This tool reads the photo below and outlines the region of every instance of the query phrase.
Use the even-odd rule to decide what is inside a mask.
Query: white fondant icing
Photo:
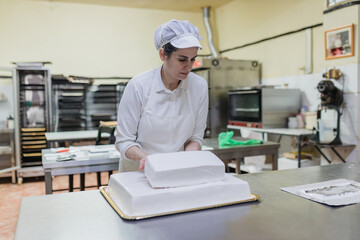
[[[157,214],[209,206],[237,201],[247,200],[251,198],[250,188],[247,182],[240,179],[229,174],[225,174],[225,180],[189,186],[173,188],[165,188],[155,189],[151,187],[143,172],[124,172],[111,175],[110,181],[107,189],[110,196],[121,210],[126,214],[130,216],[140,216]]]
[[[153,188],[173,187],[186,186],[223,180],[225,172],[225,167],[223,162],[214,154],[208,151],[181,151],[183,152],[153,154],[148,156],[145,162],[145,168],[144,170],[147,178]]]

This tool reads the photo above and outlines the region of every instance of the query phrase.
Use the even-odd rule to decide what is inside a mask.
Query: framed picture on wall
[[[352,4],[352,2],[356,2],[359,0],[327,0],[326,2],[326,6],[328,9],[331,8],[338,7],[343,5],[343,6]]]
[[[327,60],[331,59],[338,58],[353,56],[354,54],[353,30],[353,24],[345,26],[325,31],[325,59]]]

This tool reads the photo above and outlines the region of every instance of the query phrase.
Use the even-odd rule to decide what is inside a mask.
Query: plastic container
[[[304,128],[304,116],[301,114],[297,114],[296,119],[297,117],[297,128]]]
[[[298,122],[296,117],[289,117],[288,120],[288,128],[297,128],[298,126]]]
[[[7,119],[6,124],[8,129],[14,129],[14,120],[12,116],[10,115]]]

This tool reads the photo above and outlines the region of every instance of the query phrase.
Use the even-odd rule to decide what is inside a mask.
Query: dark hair
[[[165,55],[169,57],[169,55],[170,57],[172,53],[178,50],[178,48],[174,47],[170,42],[168,43],[163,46],[164,52]]]

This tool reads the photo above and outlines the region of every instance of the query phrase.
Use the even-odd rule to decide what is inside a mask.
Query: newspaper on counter
[[[338,179],[334,180],[298,186],[281,188],[281,190],[285,191],[304,198],[332,206],[337,206],[355,204],[360,202],[360,183],[345,179]]]

